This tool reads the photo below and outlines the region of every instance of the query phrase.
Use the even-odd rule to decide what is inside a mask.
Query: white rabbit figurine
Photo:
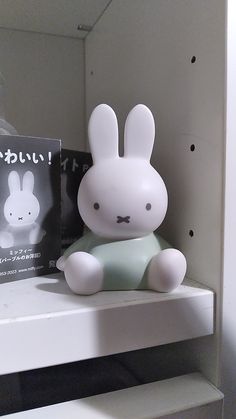
[[[8,248],[14,246],[26,244],[35,244],[40,242],[45,234],[45,231],[35,222],[40,212],[40,207],[37,197],[33,194],[34,182],[34,174],[30,171],[25,172],[23,179],[23,188],[21,189],[19,174],[15,171],[10,171],[8,178],[8,183],[10,194],[7,199],[4,206],[4,215],[8,223],[7,227],[0,234],[0,246],[3,248]]]
[[[161,177],[150,164],[150,160],[155,134],[155,125],[152,113],[145,105],[137,105],[131,111],[126,119],[124,138],[124,156],[120,157],[118,153],[118,126],[115,112],[107,105],[103,104],[96,107],[91,116],[89,123],[89,138],[94,164],[87,172],[81,182],[78,193],[78,205],[81,216],[91,231],[67,249],[63,256],[57,261],[57,267],[64,272],[67,283],[73,292],[80,294],[88,295],[103,290],[151,289],[156,291],[165,292],[172,291],[182,282],[186,272],[186,259],[180,251],[173,249],[162,239],[153,233],[161,224],[167,211],[167,193],[165,185]]]

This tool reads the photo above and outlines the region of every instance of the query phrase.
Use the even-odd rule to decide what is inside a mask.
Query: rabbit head
[[[95,108],[90,118],[88,131],[91,150],[94,164],[87,172],[81,182],[78,193],[78,207],[83,220],[94,233],[105,238],[118,239],[125,239],[142,237],[154,231],[162,222],[166,214],[168,198],[166,188],[162,179],[155,169],[151,166],[150,161],[155,135],[155,125],[152,113],[145,105],[137,105],[130,112],[125,123],[124,142],[124,156],[120,157],[118,153],[118,127],[116,115],[108,105],[102,104]]]
[[[23,179],[23,186],[21,190],[20,179],[19,174],[15,171],[10,171],[8,178],[8,183],[10,194],[5,203],[4,208],[4,215],[9,224],[16,227],[29,225],[34,223],[39,214],[40,207],[37,197],[33,194],[34,182],[34,176],[32,172],[28,171],[24,174]]]

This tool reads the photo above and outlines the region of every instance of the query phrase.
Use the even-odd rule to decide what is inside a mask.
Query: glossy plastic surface
[[[120,157],[118,153],[118,127],[116,115],[108,105],[103,104],[96,107],[91,116],[89,123],[89,138],[94,164],[87,172],[81,182],[78,193],[78,208],[84,221],[91,231],[90,235],[81,239],[66,251],[65,255],[58,260],[57,267],[65,272],[65,277],[71,289],[80,294],[91,294],[102,289],[144,289],[148,288],[163,292],[171,291],[181,283],[186,272],[186,261],[182,253],[174,249],[167,251],[163,251],[169,246],[152,233],[161,225],[166,213],[168,201],[166,187],[161,177],[151,165],[150,160],[154,142],[155,132],[154,118],[151,112],[146,106],[141,104],[134,107],[130,112],[125,123],[124,142],[124,156]],[[88,259],[86,252],[91,255]]]

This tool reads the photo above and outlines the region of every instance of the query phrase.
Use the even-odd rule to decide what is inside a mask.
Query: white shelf
[[[212,291],[198,287],[189,281],[170,294],[163,294],[150,291],[108,291],[85,297],[72,294],[62,276],[59,274],[46,277],[38,277],[10,283],[1,284],[0,305],[0,374],[4,374],[70,362],[174,342],[206,335],[213,333],[214,301],[214,296]]]
[[[4,416],[9,419],[50,419],[54,418],[59,419],[76,419],[80,418],[87,419],[122,419],[127,418],[132,419],[151,419],[164,417],[166,419],[172,418],[179,419],[179,414],[181,411],[181,419],[199,419],[199,417],[209,419],[221,419],[223,395],[199,374],[195,373],[157,382],[152,383],[91,397],[32,410],[10,415]]]

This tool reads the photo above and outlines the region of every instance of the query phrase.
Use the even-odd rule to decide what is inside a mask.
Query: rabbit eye
[[[12,213],[10,213],[10,216],[12,216]]]
[[[147,211],[151,210],[151,206],[152,207],[150,203],[147,203],[146,205],[146,209]]]
[[[31,215],[31,212],[28,212],[28,215]]]
[[[95,210],[97,210],[101,207],[100,206],[96,201],[96,204],[95,202],[93,206]]]

